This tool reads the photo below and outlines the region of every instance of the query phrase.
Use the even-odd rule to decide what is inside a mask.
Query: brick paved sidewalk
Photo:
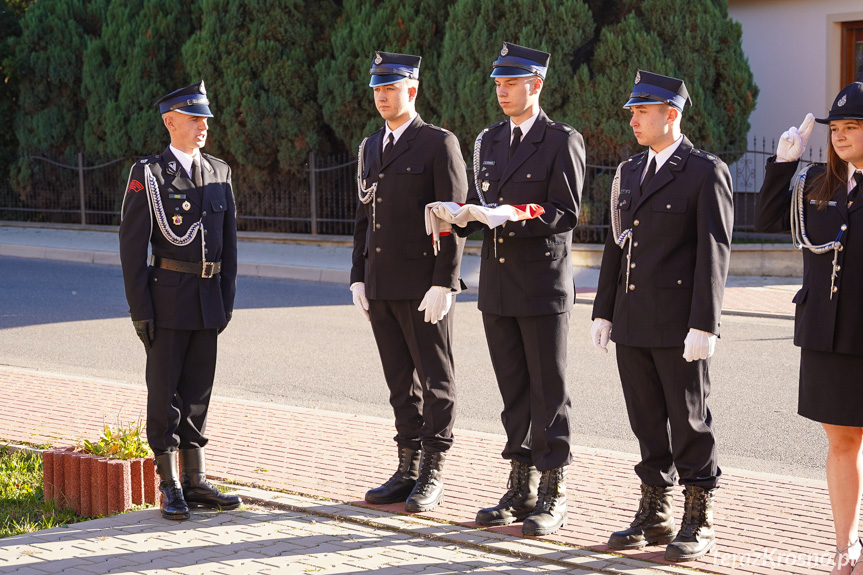
[[[214,397],[210,410],[208,459],[210,475],[363,506],[363,492],[387,479],[396,465],[392,424],[385,420],[255,402]],[[719,543],[715,553],[685,566],[716,573],[809,573],[829,570],[828,566],[817,564],[833,546],[832,527],[826,486],[822,483],[727,469],[716,502],[716,529]],[[105,381],[73,378],[0,366],[0,439],[64,446],[82,437],[95,438],[104,423],[137,419],[144,413],[146,389]],[[637,505],[638,483],[632,470],[636,457],[602,450],[574,448],[575,459],[568,476],[570,524],[547,540],[606,553],[605,542],[610,532],[627,526]],[[424,517],[471,527],[477,509],[495,503],[505,489],[508,466],[499,457],[503,436],[459,430],[445,470],[446,503]],[[632,558],[663,563],[661,546],[625,553]],[[520,525],[493,529],[520,539]],[[403,512],[403,505],[379,506],[384,511]],[[681,517],[682,496],[676,495],[675,515]]]
[[[356,573],[371,572],[388,575],[414,575],[420,573],[557,573],[579,575],[608,572],[636,575],[684,575],[683,569],[649,565],[637,560],[564,547],[539,540],[517,539],[496,533],[342,504],[330,504],[298,496],[241,488],[237,491],[248,503],[239,511],[223,512],[193,511],[189,522],[163,521],[156,510],[134,512],[2,540],[0,547],[0,574],[39,575],[58,573],[77,575],[136,573],[210,573],[215,574]]]

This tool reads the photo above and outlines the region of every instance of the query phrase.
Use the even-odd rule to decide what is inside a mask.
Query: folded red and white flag
[[[479,221],[492,228],[502,225],[505,221],[516,221],[536,218],[544,213],[544,208],[537,204],[511,205],[502,205],[495,207],[487,207],[471,204],[464,204],[453,202],[433,202],[426,205],[425,210],[425,220],[426,232],[433,236],[435,255],[438,251],[440,236],[451,234],[452,225],[464,226],[471,221]]]

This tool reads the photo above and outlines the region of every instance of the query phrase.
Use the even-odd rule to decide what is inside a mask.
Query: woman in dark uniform
[[[798,414],[823,424],[829,444],[826,467],[827,478],[836,535],[837,557],[832,573],[863,575],[858,523],[863,492],[863,385],[860,378],[863,371],[863,222],[863,83],[855,82],[844,88],[837,96],[827,118],[815,120],[810,113],[798,129],[793,127],[782,135],[775,158],[768,161],[765,180],[758,199],[756,229],[763,232],[791,231],[794,244],[803,251],[804,271],[802,288],[793,299],[796,306],[794,343],[801,348]],[[829,125],[830,133],[826,165],[812,165],[794,176],[813,125],[813,121]]]

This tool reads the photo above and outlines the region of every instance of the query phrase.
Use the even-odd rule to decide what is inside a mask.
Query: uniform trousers
[[[631,427],[639,442],[642,460],[634,469],[644,485],[674,486],[677,476],[681,485],[692,485],[707,489],[715,487],[721,474],[718,464],[712,417],[707,402],[710,390],[709,359],[689,362],[682,358],[684,347],[635,347],[616,344],[616,354],[620,377]]]
[[[386,382],[390,392],[390,403],[393,409],[397,434],[394,439],[399,446],[434,453],[447,451],[452,446],[455,409],[455,386],[453,352],[453,320],[455,308],[455,295],[447,316],[435,324],[424,322],[424,313],[417,310],[422,300],[387,300],[369,299],[370,322],[379,352]]]
[[[156,456],[178,449],[202,448],[209,442],[205,434],[206,418],[214,380],[218,337],[216,329],[196,330],[178,330],[156,327],[154,340],[147,354],[146,377],[148,391],[147,408],[147,437],[150,446]]]
[[[571,464],[571,402],[565,382],[569,312],[558,314],[522,317],[514,317],[483,313],[483,322],[492,363],[504,405],[501,417],[507,436],[507,441],[501,457],[536,466],[541,472]]]

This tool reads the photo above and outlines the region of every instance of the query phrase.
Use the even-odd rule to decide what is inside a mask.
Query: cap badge
[[[206,91],[203,79],[200,83],[199,90],[200,88],[200,94],[205,95],[206,95]]]
[[[501,56],[505,56],[507,55],[509,51],[507,46],[504,42],[501,50],[500,53]]]
[[[380,53],[376,53],[376,58],[375,56],[374,62],[376,65],[380,65],[382,62],[382,55],[381,57]]]
[[[837,102],[837,107],[841,107],[845,105],[847,98],[846,94],[845,96],[844,94],[841,99]]]
[[[634,82],[635,84],[639,84],[641,81],[640,75],[640,71],[638,71],[635,78]]]

